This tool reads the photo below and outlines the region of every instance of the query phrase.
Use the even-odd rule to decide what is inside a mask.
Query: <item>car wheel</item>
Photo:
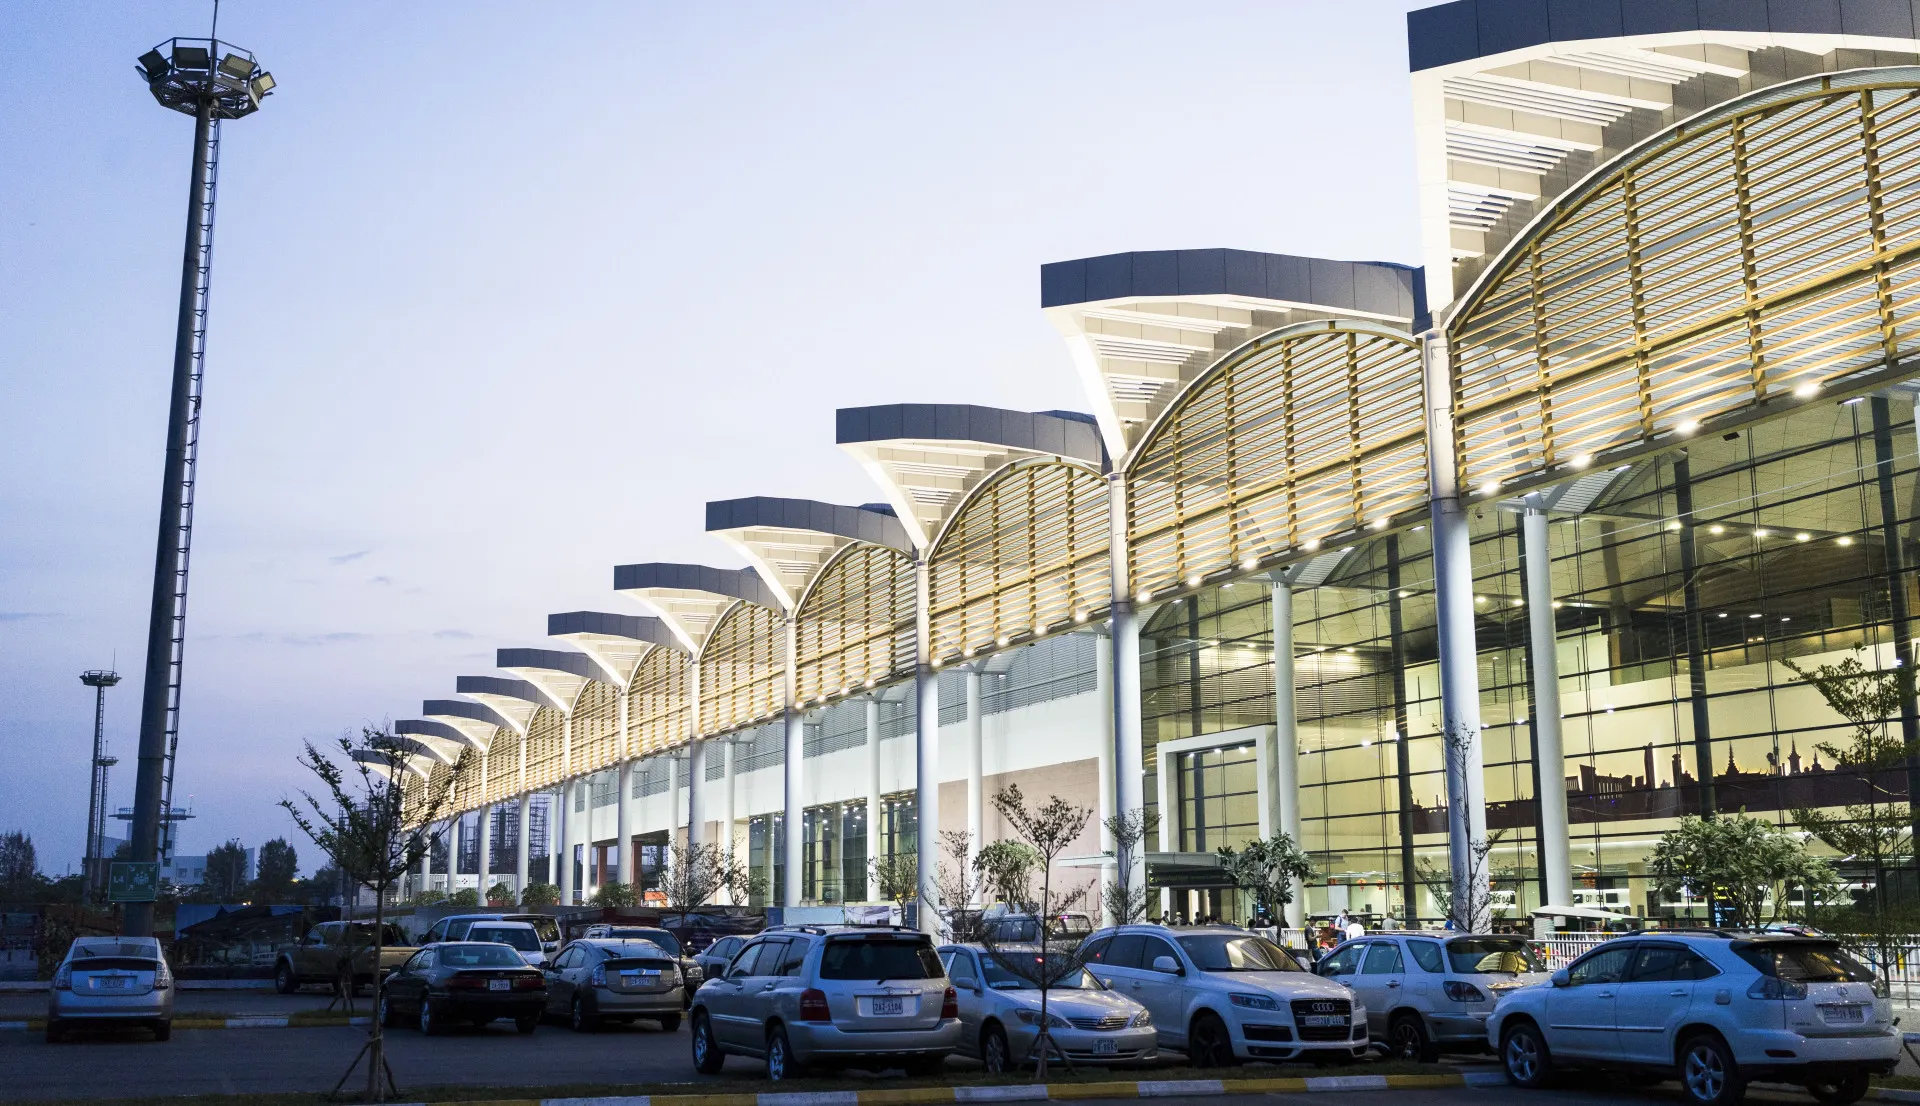
[[[1509,1027],[1502,1036],[1500,1055],[1509,1082],[1516,1086],[1529,1089],[1539,1089],[1550,1085],[1553,1073],[1551,1057],[1546,1043],[1538,1028],[1530,1022],[1520,1022]]]
[[[171,1034],[171,1020],[165,1020],[154,1023],[152,1028],[153,1038],[159,1042],[165,1042],[170,1040]]]
[[[435,1014],[430,999],[422,998],[418,1016],[418,1030],[423,1035],[430,1036],[438,1033],[441,1027],[440,1020]]]
[[[573,1032],[584,1033],[592,1031],[595,1027],[595,1020],[586,1013],[583,1001],[577,994],[571,1002],[569,1010],[569,1025]]]
[[[1680,1048],[1680,1072],[1682,1089],[1688,1099],[1698,1106],[1734,1106],[1744,1098],[1745,1087],[1729,1049],[1717,1035],[1703,1034],[1689,1039]]]
[[[1431,1040],[1419,1015],[1411,1013],[1402,1013],[1392,1020],[1388,1033],[1388,1050],[1391,1058],[1426,1063],[1437,1061],[1439,1050]]]
[[[1825,1106],[1849,1106],[1863,1097],[1869,1088],[1869,1075],[1862,1070],[1838,1075],[1832,1078],[1808,1084],[1807,1089],[1814,1098]]]
[[[284,961],[276,968],[275,979],[275,990],[282,995],[295,993],[299,988],[299,981],[290,963]]]
[[[1009,1044],[1004,1030],[997,1024],[989,1024],[982,1032],[980,1040],[980,1053],[983,1066],[988,1073],[1003,1073],[1012,1070],[1013,1065]]]
[[[776,1025],[769,1033],[766,1052],[769,1080],[777,1082],[799,1078],[804,1075],[804,1066],[795,1061],[784,1027]]]
[[[1237,1063],[1228,1029],[1217,1015],[1204,1011],[1194,1021],[1190,1036],[1189,1059],[1195,1068],[1231,1067]]]
[[[380,1024],[386,1027],[394,1027],[397,1023],[389,995],[382,993],[378,1001],[377,1010],[377,1017]]]
[[[691,1050],[696,1071],[702,1074],[711,1075],[719,1073],[724,1065],[724,1055],[717,1046],[707,1014],[703,1011],[694,1013],[691,1034]]]
[[[64,1037],[65,1029],[58,1020],[50,1018],[46,1023],[45,1036],[46,1043],[51,1044],[59,1043]]]
[[[658,1020],[661,1030],[668,1033],[676,1032],[680,1027],[682,1016],[678,1014],[659,1015]]]
[[[515,1029],[522,1034],[531,1034],[537,1029],[540,1019],[538,1014],[527,1014],[515,1017]]]

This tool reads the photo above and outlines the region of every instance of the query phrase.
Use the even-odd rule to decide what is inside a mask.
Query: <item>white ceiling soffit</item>
[[[723,613],[738,600],[753,602],[774,610],[784,609],[779,598],[753,569],[720,569],[702,565],[653,562],[615,567],[615,590],[654,611],[689,655],[697,653]]]
[[[426,758],[410,755],[390,755],[379,750],[354,750],[352,757],[356,763],[369,766],[378,774],[384,775],[390,779],[398,779],[402,771],[412,772],[423,780],[429,777],[430,768],[421,762]]]
[[[438,763],[449,766],[455,763],[463,751],[469,748],[482,749],[484,742],[478,743],[466,733],[440,721],[429,719],[396,720],[393,727],[394,740],[403,748],[414,754],[426,756]]]
[[[422,705],[422,718],[442,725],[465,738],[467,746],[479,752],[485,752],[495,732],[501,728],[512,728],[511,721],[486,705],[463,700],[425,700]]]
[[[525,736],[531,718],[540,706],[548,705],[547,697],[534,685],[522,679],[485,676],[462,676],[457,679],[456,691],[486,706],[502,717],[516,734]]]
[[[1851,20],[1872,33],[1819,33],[1724,30],[1680,30],[1596,38],[1597,27],[1569,28],[1566,39],[1414,69],[1412,83],[1426,301],[1437,317],[1540,209],[1594,169],[1660,129],[1754,89],[1821,72],[1910,62],[1920,51],[1901,4],[1867,20],[1839,5],[1830,15]],[[1474,5],[1450,5],[1409,14],[1409,34],[1415,67],[1446,56],[1472,53]],[[1813,5],[1763,0],[1739,10],[1762,24],[1803,26]],[[1691,3],[1645,5],[1637,26],[1702,22]],[[1552,8],[1553,27],[1565,18],[1587,21],[1616,6]],[[1542,4],[1532,19],[1547,28],[1549,10]],[[1482,27],[1480,42],[1495,33]]]
[[[589,657],[616,687],[628,687],[639,665],[655,647],[680,648],[680,644],[665,623],[655,617],[584,611],[551,614],[548,619],[548,635],[571,644]]]
[[[768,497],[708,502],[706,529],[741,555],[778,597],[784,609],[791,611],[812,579],[839,550],[855,540],[889,546],[911,555],[913,541],[890,504],[877,504],[855,507],[805,500]]]
[[[568,650],[520,648],[503,648],[496,651],[496,666],[513,676],[535,686],[547,697],[549,704],[564,713],[570,713],[581,689],[599,673],[599,667],[584,653]]]

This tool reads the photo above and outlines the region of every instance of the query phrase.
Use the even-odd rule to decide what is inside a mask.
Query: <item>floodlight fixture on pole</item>
[[[105,754],[104,731],[104,691],[118,684],[121,678],[117,672],[109,670],[88,670],[80,675],[81,683],[96,690],[96,703],[90,776],[90,800],[85,851],[83,857],[83,886],[88,900],[102,899],[107,886],[104,824],[107,814],[107,793],[108,771],[118,760]]]
[[[213,39],[172,38],[140,56],[135,69],[159,104],[195,118],[194,142],[172,376],[164,477],[142,693],[136,785],[130,839],[132,859],[137,862],[164,861],[162,839],[163,812],[171,812],[178,734],[188,574],[204,359],[220,122],[254,114],[275,84],[251,53]],[[153,903],[126,903],[124,933],[136,936],[152,935]]]

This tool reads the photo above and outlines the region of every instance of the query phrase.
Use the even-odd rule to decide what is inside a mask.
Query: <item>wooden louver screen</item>
[[[1103,614],[1110,602],[1109,520],[1106,480],[1083,467],[1048,459],[1009,464],[974,492],[939,541],[930,558],[929,616],[932,658],[943,661],[994,648],[1004,640],[1056,632]]]
[[[1319,540],[1426,507],[1429,484],[1419,346],[1408,334],[1355,323],[1315,323],[1283,328],[1249,345],[1201,377],[1152,430],[1127,470],[1132,588],[1150,595],[1247,568],[1268,558],[1310,548]]]
[[[1528,237],[1516,243],[1464,303],[1450,329],[1460,472],[1469,487],[1586,464],[1603,450],[1691,429],[1690,423],[1795,395],[1914,355],[1920,284],[1920,70],[1907,68],[1824,78],[1758,92],[1641,146],[1555,206]]]
[[[481,802],[494,803],[518,792],[521,736],[507,730],[500,730],[495,736],[484,759],[485,775],[480,797]]]
[[[617,764],[621,758],[622,744],[618,726],[618,703],[615,689],[605,683],[590,681],[584,685],[574,706],[572,722],[573,767],[576,773],[596,771]]]
[[[557,710],[543,706],[534,713],[528,724],[527,751],[527,787],[537,789],[552,786],[566,778],[565,757],[565,725],[563,716]]]
[[[686,744],[690,737],[689,680],[691,665],[685,655],[673,649],[653,647],[638,665],[629,691],[629,755],[647,755]]]
[[[738,602],[724,614],[700,653],[700,695],[699,722],[702,735],[719,733],[783,713],[785,706],[785,625],[780,613],[754,603]]]
[[[888,547],[855,542],[837,554],[808,591],[796,618],[797,699],[809,702],[913,673],[914,661],[914,567],[910,558]]]

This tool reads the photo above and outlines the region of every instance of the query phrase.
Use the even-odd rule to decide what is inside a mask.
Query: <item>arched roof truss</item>
[[[396,739],[402,740],[421,753],[443,764],[451,764],[456,760],[461,749],[471,747],[484,747],[485,738],[475,738],[460,730],[439,721],[404,719],[393,722],[393,733]]]
[[[569,642],[593,660],[608,681],[622,688],[629,683],[638,664],[648,651],[657,647],[677,648],[680,644],[665,623],[655,617],[587,611],[576,611],[548,615],[548,635]]]
[[[816,501],[770,497],[751,497],[707,503],[707,530],[734,549],[753,566],[787,612],[794,609],[806,588],[840,549],[855,541],[884,545],[910,552],[915,546],[891,505],[878,504],[853,507]]]
[[[617,690],[605,684],[594,682],[586,685],[573,706],[572,717],[572,760],[574,773],[597,771],[617,764],[622,757],[624,744],[619,729]]]
[[[473,810],[482,804],[487,782],[483,770],[482,758],[483,754],[470,750],[463,755],[453,778],[452,800],[449,808],[450,812],[463,812]]]
[[[518,793],[520,789],[520,772],[521,744],[525,739],[524,735],[510,734],[492,744],[484,760],[485,767],[484,782],[481,794],[482,802],[495,803]]]
[[[699,674],[698,724],[701,735],[717,734],[778,716],[785,710],[786,621],[779,611],[743,600],[723,614],[697,659]]]
[[[915,576],[913,560],[899,550],[880,545],[856,543],[845,546],[821,571],[802,598],[795,620],[796,696],[800,703],[825,699],[912,674],[914,666]]]
[[[656,649],[640,662],[629,689],[629,722],[628,745],[630,755],[650,755],[686,744],[691,737],[689,704],[692,664],[686,655],[674,650]]]
[[[1365,322],[1316,322],[1284,327],[1249,343],[1194,381],[1144,436],[1126,471],[1132,589],[1147,597],[1242,572],[1318,548],[1320,541],[1367,527],[1380,528],[1425,509],[1429,484],[1419,344],[1404,332]]]
[[[699,652],[721,616],[737,601],[745,601],[771,608],[782,608],[782,602],[754,569],[722,569],[693,564],[653,562],[615,567],[615,589],[654,610],[689,653]]]
[[[1010,463],[980,485],[958,509],[929,554],[930,660],[941,663],[1068,629],[1104,611],[1110,603],[1110,520],[1106,480],[1087,466],[1046,459]]]
[[[462,676],[457,678],[456,691],[484,705],[504,720],[513,731],[523,733],[529,719],[536,710],[551,703],[551,699],[531,683],[520,679],[486,676]]]
[[[550,707],[543,707],[534,714],[529,723],[526,738],[526,787],[532,791],[552,786],[567,778],[566,763],[566,719],[561,712]]]
[[[424,719],[444,725],[454,732],[440,735],[453,740],[456,734],[465,739],[465,744],[483,752],[496,730],[512,726],[509,719],[495,711],[491,706],[466,700],[444,699],[422,701],[422,714]]]
[[[513,676],[532,684],[544,694],[553,706],[567,712],[586,684],[602,675],[598,665],[585,653],[563,650],[524,648],[503,648],[496,651],[496,666]]]
[[[1652,137],[1611,162],[1546,210],[1469,291],[1449,329],[1458,461],[1462,484],[1491,494],[1499,485],[1538,480],[1692,432],[1711,419],[1739,421],[1782,412],[1852,378],[1891,367],[1920,349],[1920,69],[1899,66],[1807,79],[1748,95]]]

